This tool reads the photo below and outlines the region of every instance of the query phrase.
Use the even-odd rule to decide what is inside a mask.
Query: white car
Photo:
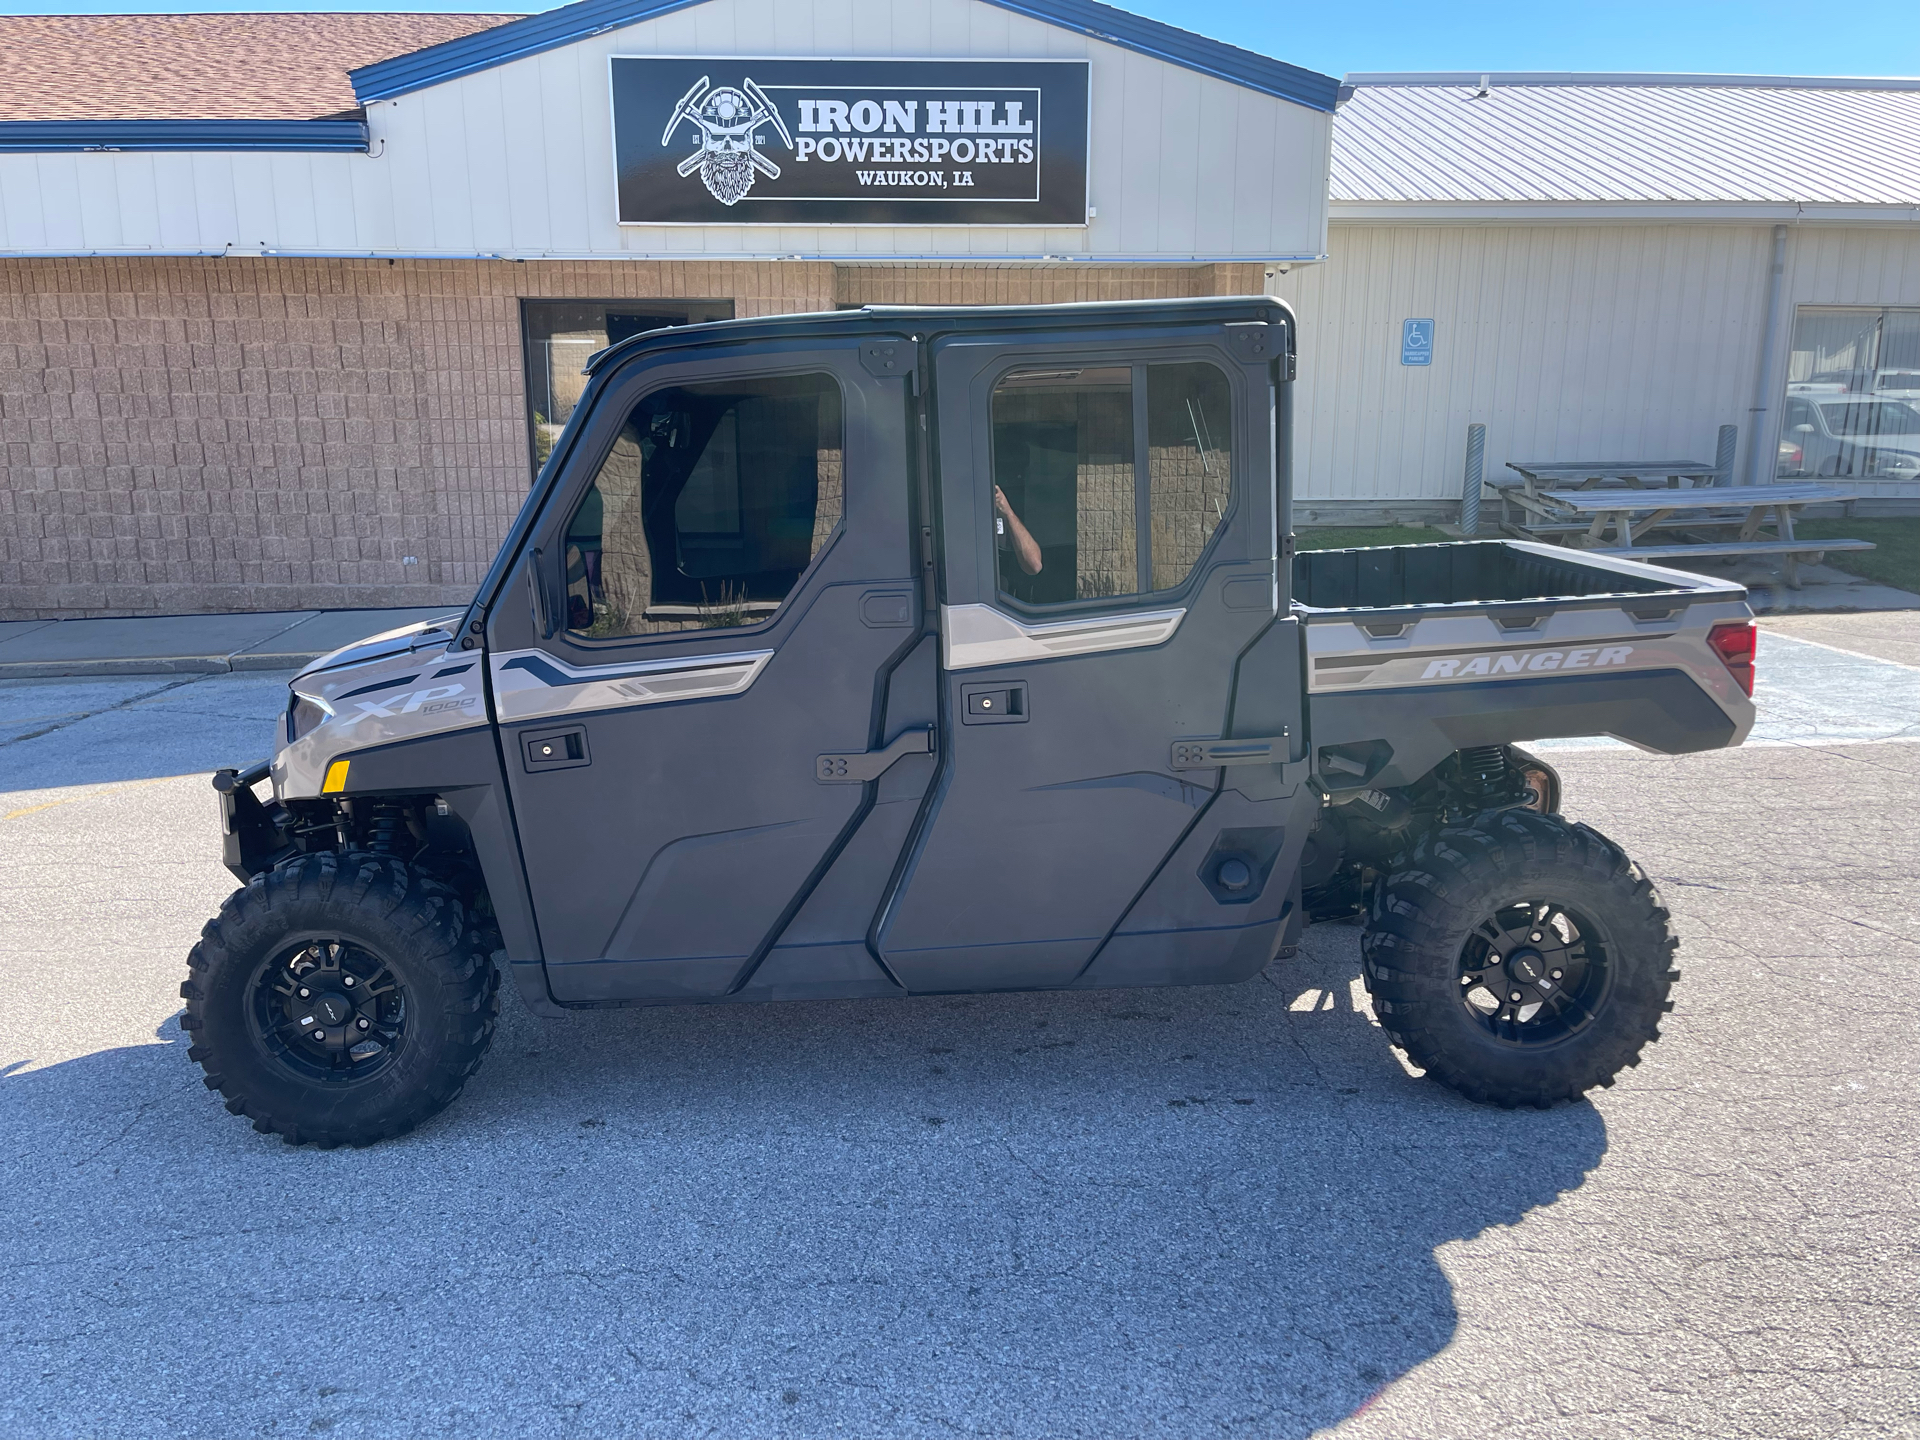
[[[1887,396],[1804,394],[1786,396],[1777,472],[1781,476],[1849,477],[1906,480],[1920,479],[1920,404]]]

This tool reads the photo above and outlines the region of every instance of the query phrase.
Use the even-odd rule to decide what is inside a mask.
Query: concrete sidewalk
[[[450,613],[444,607],[220,614],[49,621],[0,622],[0,679],[138,674],[178,674],[295,669],[332,650],[379,633]]]

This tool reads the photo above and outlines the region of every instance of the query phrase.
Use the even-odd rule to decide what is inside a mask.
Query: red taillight
[[[1752,622],[1727,622],[1713,626],[1709,635],[1709,644],[1748,696],[1753,694],[1755,674],[1756,630]]]

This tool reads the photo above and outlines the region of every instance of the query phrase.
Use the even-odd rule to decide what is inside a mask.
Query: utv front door
[[[910,990],[936,991],[1215,979],[1255,970],[1270,956],[1289,887],[1288,835],[1277,767],[1301,754],[1296,625],[1276,616],[1276,458],[1280,441],[1274,360],[1288,349],[1283,325],[1265,323],[1072,335],[955,337],[934,346],[944,555],[942,616],[945,764],[907,866],[875,934],[885,962]],[[1250,653],[1258,664],[1236,702],[1236,667]]]
[[[869,750],[922,751],[887,778],[894,788],[924,786],[933,766],[926,739],[935,718],[932,667],[909,665],[921,620],[909,542],[911,477],[906,382],[862,368],[857,339],[797,340],[773,353],[677,349],[627,362],[595,402],[491,621],[488,662],[516,819],[551,990],[560,1002],[716,997],[749,987],[773,945],[837,858],[876,819]],[[857,847],[876,874],[860,915],[828,924],[840,943],[810,950],[785,971],[785,993],[846,993],[892,988],[861,942],[895,854],[873,855],[871,837]],[[905,822],[882,828],[897,853]]]

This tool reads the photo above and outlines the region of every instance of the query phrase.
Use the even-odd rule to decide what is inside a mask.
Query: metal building
[[[1466,426],[1484,423],[1490,474],[1510,459],[1713,458],[1718,426],[1739,426],[1741,478],[1842,472],[1863,494],[1890,501],[1920,496],[1920,474],[1889,459],[1882,471],[1823,433],[1796,445],[1795,424],[1829,429],[1819,396],[1884,395],[1889,403],[1848,409],[1920,431],[1920,334],[1920,81],[1676,75],[1348,75],[1334,128],[1328,261],[1291,270],[1276,288],[1301,314],[1303,369],[1296,462],[1311,516],[1449,518],[1458,510]],[[1431,320],[1428,363],[1401,364],[1402,328],[1411,319]],[[1920,450],[1920,435],[1884,434],[1882,451]]]
[[[1277,263],[1324,255],[1334,79],[1083,0],[583,0],[528,18],[393,15],[0,17],[0,346],[6,506],[0,513],[0,617],[460,602],[480,577],[577,391],[579,358],[620,335],[672,322],[876,302],[1014,302],[1258,292]]]
[[[1718,425],[1739,425],[1747,474],[1811,473],[1892,449],[1796,428],[1849,396],[1889,394],[1920,368],[1920,97],[1914,82],[1632,76],[1323,76],[1087,0],[586,0],[542,15],[0,16],[0,618],[459,602],[479,577],[579,392],[579,360],[612,339],[663,323],[881,302],[1010,303],[1275,291],[1302,317],[1296,472],[1305,520],[1452,517],[1467,424],[1486,424],[1489,460],[1711,450]],[[1910,475],[1855,475],[1890,504],[1920,493]]]

